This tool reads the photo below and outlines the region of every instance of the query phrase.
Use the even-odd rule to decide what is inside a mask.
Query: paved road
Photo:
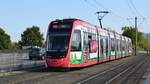
[[[0,84],[60,84],[58,83],[67,84],[101,84],[99,83],[106,84],[104,83],[115,76],[117,72],[122,71],[123,71],[132,65],[133,67],[137,67],[135,65],[138,64],[137,62],[141,63],[143,59],[144,60],[146,58],[149,60],[150,60],[147,56],[143,55],[145,56],[133,56],[122,59],[121,59],[114,61],[109,62],[96,65],[77,70],[72,70],[68,72],[57,70],[47,70],[44,68],[39,69],[35,70],[28,71],[24,73],[0,78]],[[114,80],[112,84],[117,84],[116,80],[115,82]],[[129,78],[136,77],[132,75],[131,75]],[[142,68],[138,70],[136,70],[140,72]],[[143,73],[141,73],[140,76],[142,76]],[[130,69],[132,72],[132,68]],[[114,68],[114,71],[110,71],[113,70]],[[100,74],[101,75],[98,75],[96,74]],[[109,71],[108,72],[108,73],[105,72]],[[130,81],[127,79],[126,79],[126,80]],[[145,66],[147,65],[146,63]],[[139,74],[138,77],[139,79]],[[135,64],[133,65],[131,64]],[[112,75],[113,77],[111,77]],[[128,84],[127,82],[126,84]],[[117,70],[118,68],[118,71]],[[104,76],[105,75],[107,76]]]
[[[144,76],[144,77],[146,80],[145,79],[144,84],[150,84],[150,65],[149,63],[147,71]]]

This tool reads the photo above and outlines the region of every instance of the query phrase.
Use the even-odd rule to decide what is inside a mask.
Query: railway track
[[[16,75],[17,76],[10,76],[5,78],[0,78],[0,84],[42,84],[56,84],[60,83],[67,84],[73,84],[71,83],[78,84],[119,84],[125,81],[123,79],[129,78],[128,77],[132,74],[129,70],[133,70],[133,72],[149,59],[147,58],[149,57],[142,55],[144,56],[137,56],[139,57],[133,56],[134,57],[129,57],[122,59],[105,63],[97,65],[91,67],[83,68],[83,69],[66,72],[62,71],[47,71],[44,69],[32,70],[28,72]],[[130,72],[128,75],[127,76],[127,72]],[[140,61],[142,59],[143,61]],[[139,63],[138,63],[139,61],[141,62]],[[132,69],[136,68],[135,69],[135,70]],[[119,79],[120,81],[120,82],[118,81]],[[138,67],[136,66],[139,65]],[[145,61],[144,63],[144,59]]]
[[[143,76],[147,70],[148,67],[150,63],[150,58],[148,55],[144,60],[140,62],[135,65],[132,65],[132,66],[128,68],[129,69],[115,76],[109,81],[105,84],[143,84],[143,79],[144,81]]]
[[[63,74],[65,73],[62,71],[60,71],[48,70],[43,67],[41,68],[37,68],[37,71],[36,69],[32,69],[28,70],[25,72],[20,74],[8,76],[9,77],[1,77],[0,80],[0,84],[19,84],[25,81],[29,81],[38,80],[41,78],[44,78],[58,75]]]
[[[146,56],[139,56],[139,58],[134,59],[134,61],[130,61],[127,63],[121,64],[110,69],[102,72],[98,73],[97,74],[83,80],[78,82],[77,84],[127,84],[131,83],[129,84],[133,84],[133,83],[132,81],[132,83],[128,82],[128,83],[126,81],[128,78],[130,76],[134,74],[134,71],[135,73],[137,69],[138,70],[144,63],[148,62],[150,57]],[[135,83],[134,84],[138,84],[139,83]],[[142,58],[141,57],[144,57],[144,59]]]

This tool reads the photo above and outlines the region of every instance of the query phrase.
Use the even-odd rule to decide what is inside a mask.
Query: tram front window
[[[67,51],[68,47],[68,42],[69,36],[57,36],[53,35],[55,36],[49,36],[49,42],[48,51]]]
[[[53,57],[51,58],[55,57],[53,58],[57,57],[66,56],[67,54],[68,49],[69,45],[69,41],[70,37],[69,31],[68,33],[66,32],[62,32],[61,30],[61,33],[57,31],[58,32],[50,32],[49,36],[48,37],[48,46],[47,55]]]

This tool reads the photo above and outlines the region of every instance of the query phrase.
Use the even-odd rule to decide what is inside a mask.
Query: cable
[[[96,5],[93,4],[87,0],[84,0],[87,4],[96,9],[100,9],[97,6],[99,6],[104,9],[109,11],[109,13],[112,13],[112,15],[113,15],[123,20],[127,20],[133,26],[132,22],[129,20],[129,18],[126,19],[126,18],[123,17],[113,12],[110,9],[107,8],[99,2],[97,0],[93,0],[94,3],[95,3]],[[138,12],[135,6],[134,6],[133,2],[130,2],[130,3],[132,3],[133,6],[134,8],[136,10],[136,12],[132,9],[131,5],[129,4],[129,1],[127,0],[128,2],[127,2],[128,6],[130,9],[133,15],[135,15],[137,11]],[[144,21],[141,22],[140,25],[143,23]],[[96,6],[96,5],[98,5]]]
[[[87,0],[84,0],[87,4],[96,9],[98,9],[98,7],[94,5]]]
[[[110,11],[108,12],[110,13],[114,16],[119,18],[123,20],[123,21],[126,20],[126,18],[123,17],[119,15],[114,12],[113,12],[109,9],[107,8],[99,2],[97,0],[93,0],[94,3],[99,6],[106,10]],[[127,21],[132,25],[131,21],[127,19],[128,20]]]
[[[115,16],[120,18],[124,20],[125,18],[113,12],[109,9],[105,7],[103,6],[105,5],[103,5],[99,2],[97,0],[93,0],[95,4],[96,4],[106,10],[107,10]]]
[[[135,16],[136,15],[137,16],[138,14],[141,18],[142,17],[143,20],[137,25],[140,26],[144,23],[145,19],[145,17],[143,17],[143,16],[137,9],[133,3],[133,1],[131,0],[126,0],[127,2],[127,4],[129,8],[130,9],[132,14]],[[126,20],[131,21],[129,19]],[[139,17],[138,19],[140,19]],[[132,19],[133,19],[133,18],[132,17]]]
[[[142,17],[144,16],[137,10],[137,9],[133,3],[133,1],[131,0],[129,0],[136,13]]]
[[[133,18],[127,18],[128,22],[133,26],[134,26],[133,23],[129,20]]]
[[[96,4],[102,7],[103,9],[107,10],[109,10],[102,5],[102,4],[95,0],[93,0]]]
[[[147,18],[142,18],[142,20],[139,24],[140,27],[144,22],[146,19]]]
[[[108,12],[113,14],[113,15],[122,19],[126,19],[125,18],[121,16],[116,14],[116,13],[113,12],[109,9],[105,7],[100,3],[96,0],[93,0],[95,4],[96,4],[104,9],[110,11]],[[88,2],[88,0],[84,0],[84,1],[93,7],[97,9],[98,9],[97,6],[94,5]]]
[[[130,4],[129,0],[124,0],[127,1],[127,6],[128,6],[130,10],[133,15],[136,15],[135,11],[133,10]]]
[[[137,9],[132,0],[126,0],[127,2],[127,4],[129,8],[130,9],[132,14],[137,16],[138,15],[142,17],[144,16],[137,10]]]

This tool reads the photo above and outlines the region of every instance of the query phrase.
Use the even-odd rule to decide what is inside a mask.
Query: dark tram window
[[[104,37],[100,36],[100,45],[101,53],[103,54],[104,49],[104,45],[103,38]]]
[[[75,30],[73,35],[72,44],[71,51],[81,51],[81,32],[79,30]]]
[[[132,50],[132,44],[133,43],[129,42],[129,50]]]
[[[114,38],[111,38],[111,50],[114,51],[115,51],[115,45]]]
[[[92,36],[88,35],[88,42],[90,42],[92,40]]]
[[[117,38],[116,41],[116,51],[119,51],[118,40]]]
[[[104,36],[100,36],[100,44],[101,54],[105,54],[107,57],[108,53],[108,37]]]
[[[126,48],[126,42],[124,40],[123,44],[124,42],[123,46],[124,44],[124,50],[123,48],[124,52]]]
[[[109,40],[107,36],[106,38],[106,48],[108,51],[108,40]]]
[[[85,51],[89,51],[89,47],[91,47],[89,45],[91,40],[96,40],[96,34],[95,34],[84,32],[83,41],[84,39],[83,44],[83,50]]]
[[[121,47],[122,45],[122,50],[125,51],[125,45],[126,47],[125,42],[126,41],[122,41],[121,45],[122,43]]]
[[[118,51],[120,51],[120,40],[116,40],[118,41],[118,45],[117,43],[118,47]]]
[[[83,44],[83,49],[84,51],[88,51],[89,50],[88,39],[88,33],[86,32],[84,32],[84,34],[83,41],[84,39]]]
[[[106,56],[110,55],[109,54],[109,50],[107,49],[109,49],[108,45],[109,47],[108,41],[109,43],[109,39],[110,38],[106,37]]]

